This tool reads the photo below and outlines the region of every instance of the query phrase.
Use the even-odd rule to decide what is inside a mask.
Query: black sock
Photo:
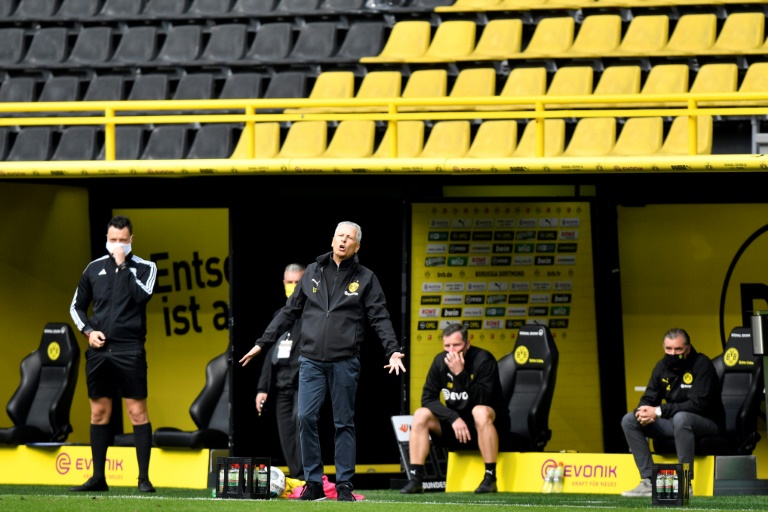
[[[107,451],[111,441],[111,429],[109,425],[102,425],[90,424],[90,434],[92,457],[93,477],[98,478],[105,479],[105,471]]]
[[[494,462],[492,463],[485,463],[485,474],[488,476],[492,476],[495,480],[496,476],[496,463]]]
[[[136,425],[133,427],[136,449],[137,458],[139,469],[139,479],[148,479],[148,473],[152,444],[152,430],[151,423],[147,423],[142,425]]]
[[[410,464],[409,477],[410,479],[415,480],[419,482],[423,482],[424,470],[424,464]]]

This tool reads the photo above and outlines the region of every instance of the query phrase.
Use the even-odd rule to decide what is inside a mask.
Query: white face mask
[[[110,255],[113,254],[114,250],[118,247],[122,247],[122,248],[126,257],[132,251],[131,244],[123,244],[106,242],[106,249]]]

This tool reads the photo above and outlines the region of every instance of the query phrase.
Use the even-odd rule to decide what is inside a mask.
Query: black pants
[[[296,389],[291,387],[285,388],[277,389],[275,399],[275,410],[279,436],[282,450],[284,456],[292,478],[303,479],[304,475],[301,454],[298,415],[298,394]],[[279,371],[290,371],[288,369]]]

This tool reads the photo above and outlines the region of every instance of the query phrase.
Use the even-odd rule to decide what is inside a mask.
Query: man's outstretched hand
[[[246,366],[250,361],[250,360],[261,352],[261,347],[257,345],[255,345],[252,349],[239,360],[240,363],[242,363],[242,366]]]
[[[398,376],[401,370],[404,374],[406,371],[402,361],[405,355],[399,352],[394,352],[389,360],[389,364],[384,366],[385,369],[389,369],[390,374],[394,371]]]

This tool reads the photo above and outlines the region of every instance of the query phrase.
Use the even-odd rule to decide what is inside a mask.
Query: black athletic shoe
[[[352,491],[353,489],[351,484],[347,482],[342,482],[336,485],[337,497],[337,501],[357,501]]]
[[[154,493],[157,491],[156,490],[148,478],[143,478],[145,479],[139,479],[138,486],[138,488],[140,492]]]
[[[486,474],[482,482],[474,492],[478,494],[485,493],[492,493],[497,492],[497,481],[496,477],[489,474]]]
[[[423,493],[424,491],[421,481],[410,479],[404,487],[400,491],[401,494],[412,494]]]
[[[104,477],[91,477],[83,484],[79,486],[72,487],[68,490],[75,492],[100,492],[109,491],[108,485]]]
[[[319,501],[327,499],[323,488],[323,484],[319,482],[307,482],[299,500],[312,501]]]

